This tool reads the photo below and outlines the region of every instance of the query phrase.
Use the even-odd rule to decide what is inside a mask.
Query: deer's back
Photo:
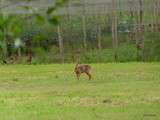
[[[89,72],[91,69],[92,68],[88,65],[79,65],[77,68],[78,71],[82,73],[85,72]]]

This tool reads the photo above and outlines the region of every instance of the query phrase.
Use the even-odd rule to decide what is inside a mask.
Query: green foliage
[[[53,15],[53,14],[57,8],[61,7],[69,0],[56,0],[55,3],[56,4],[50,7],[48,7],[47,12],[46,10],[48,22],[52,24],[53,25],[58,25],[59,23],[59,17],[55,15]]]
[[[56,0],[56,2],[55,6],[59,7],[65,5],[63,4],[69,0]]]
[[[137,50],[136,46],[131,44],[132,45],[126,44],[121,44],[123,45],[119,45],[117,52],[118,50],[118,61],[120,62],[124,62],[137,61]]]
[[[58,25],[59,21],[59,17],[55,16],[52,16],[48,18],[48,22],[53,25]]]
[[[34,64],[43,63],[59,63],[60,59],[59,44],[56,25],[60,25],[60,33],[63,41],[65,62],[69,63],[75,61],[76,52],[79,48],[81,51],[81,62],[92,63],[100,62],[104,63],[109,62],[114,62],[114,52],[112,48],[112,19],[111,15],[107,13],[102,15],[98,13],[91,15],[87,13],[85,17],[86,29],[86,34],[87,48],[88,49],[84,50],[83,46],[83,37],[84,39],[83,29],[82,14],[78,14],[73,16],[68,12],[68,14],[64,16],[57,16],[57,8],[64,7],[66,11],[67,6],[64,6],[67,0],[57,0],[47,9],[45,14],[38,14],[35,7],[34,9],[32,6],[24,6],[24,9],[29,11],[33,14],[19,15],[0,15],[0,56],[6,56],[8,60],[12,56],[17,56],[17,48],[14,47],[14,43],[16,38],[20,38],[23,42],[22,51],[22,56],[26,56],[27,51],[27,47],[31,46],[33,50],[34,57],[33,62]],[[129,32],[131,33],[135,31],[137,26],[138,14],[135,13],[134,18],[130,12],[123,11],[117,12],[118,26],[118,62],[123,62],[134,61],[138,60],[137,53],[141,54],[142,50],[137,51],[136,45],[136,36],[129,36]],[[160,39],[159,32],[149,32],[147,24],[151,22],[151,12],[144,11],[144,16],[145,28],[144,33],[145,49],[144,53],[145,61],[160,61]],[[101,28],[101,43],[102,49],[100,52],[98,49],[98,26],[102,27]],[[76,3],[75,6],[82,7],[81,2],[78,0],[72,4]],[[11,52],[13,55],[7,56],[7,52]],[[157,16],[156,18],[158,23],[159,16]],[[29,3],[32,0],[28,0]],[[22,63],[19,60],[18,63]],[[10,50],[7,48],[12,48]],[[29,45],[27,46],[27,42]]]
[[[159,32],[155,32],[153,33],[149,33],[145,34],[145,53],[147,57],[146,56],[146,61],[160,61],[160,48],[159,50],[160,46],[160,33]]]
[[[37,14],[35,14],[36,20],[38,25],[44,25],[46,21],[45,22],[45,17],[41,15]]]
[[[62,7],[68,0],[55,0],[55,5],[54,5],[50,7],[48,7],[47,12],[46,10],[47,15],[51,15],[58,7]]]
[[[59,62],[59,53],[58,55],[59,51],[58,48],[54,46],[55,47],[51,47],[47,52],[42,48],[38,47],[40,48],[35,48],[33,51],[34,54],[35,52],[35,56],[33,56],[33,59],[32,64],[45,64],[46,62],[46,64],[50,63],[54,63],[52,62],[57,63]]]
[[[53,14],[51,13],[57,9],[54,7],[50,7],[47,9],[47,13],[48,15]]]
[[[113,49],[106,49],[102,50],[93,50],[89,52],[85,52],[85,54],[80,55],[82,56],[81,58],[82,64],[83,62],[86,63],[101,63],[114,62],[114,56],[113,58],[114,53]],[[133,45],[125,45],[123,44],[119,46],[117,52],[118,50],[118,62],[125,62],[132,61],[136,61],[137,56],[136,47]]]
[[[84,63],[102,63],[113,62],[114,61],[113,56],[113,50],[111,49],[107,49],[100,51],[94,50],[89,52],[85,52],[85,54],[83,55],[81,55],[81,62]]]

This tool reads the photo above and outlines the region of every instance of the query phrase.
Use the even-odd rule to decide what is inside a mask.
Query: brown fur
[[[76,64],[75,68],[75,72],[78,80],[79,80],[80,76],[82,73],[86,73],[88,75],[89,79],[90,80],[92,76],[91,75],[91,66],[89,65]]]

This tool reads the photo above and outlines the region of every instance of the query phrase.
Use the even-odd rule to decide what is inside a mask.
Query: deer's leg
[[[76,73],[77,78],[79,81],[80,75],[79,73]]]
[[[92,78],[91,73],[87,72],[86,73],[88,76],[90,81],[91,80],[91,76]]]

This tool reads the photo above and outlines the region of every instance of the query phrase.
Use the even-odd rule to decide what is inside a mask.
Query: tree
[[[63,43],[63,39],[61,35],[60,25],[57,26],[58,39],[59,45],[60,55],[61,63],[64,63],[64,50]]]
[[[87,46],[87,40],[85,39],[87,39],[86,26],[86,15],[85,4],[85,0],[82,0],[82,21],[83,35],[83,45],[86,50]]]
[[[55,8],[63,6],[66,1],[67,3],[67,0],[57,0],[55,4],[55,6],[48,8],[47,12],[47,16],[49,23],[51,23],[53,25],[57,25],[58,40],[59,46],[60,55],[61,63],[64,63],[64,48],[63,45],[64,47],[63,43],[63,39],[61,33],[61,31],[59,23],[58,17],[53,15],[53,12],[57,9]]]
[[[117,8],[116,4],[116,0],[112,0],[112,43],[114,51],[114,58],[116,62],[118,59],[118,50],[117,52],[118,45],[117,32],[117,21],[116,8],[117,10],[116,6]]]
[[[96,15],[97,29],[97,45],[99,50],[103,49],[102,48],[102,33],[101,22],[100,18],[102,17],[100,15]]]
[[[143,0],[139,0],[139,6],[140,6],[139,10],[140,8],[139,13],[139,39],[138,43],[141,50],[141,60],[144,61],[144,40],[143,31],[144,27],[143,22]]]
[[[12,53],[12,51],[13,51],[11,47],[12,47],[15,39],[17,37],[21,30],[21,23],[16,21],[18,21],[18,20],[16,16],[12,16],[4,14],[1,14],[0,19],[0,31],[1,35],[0,37],[1,41],[1,45],[2,49],[3,59],[8,59],[6,58],[11,57]]]

